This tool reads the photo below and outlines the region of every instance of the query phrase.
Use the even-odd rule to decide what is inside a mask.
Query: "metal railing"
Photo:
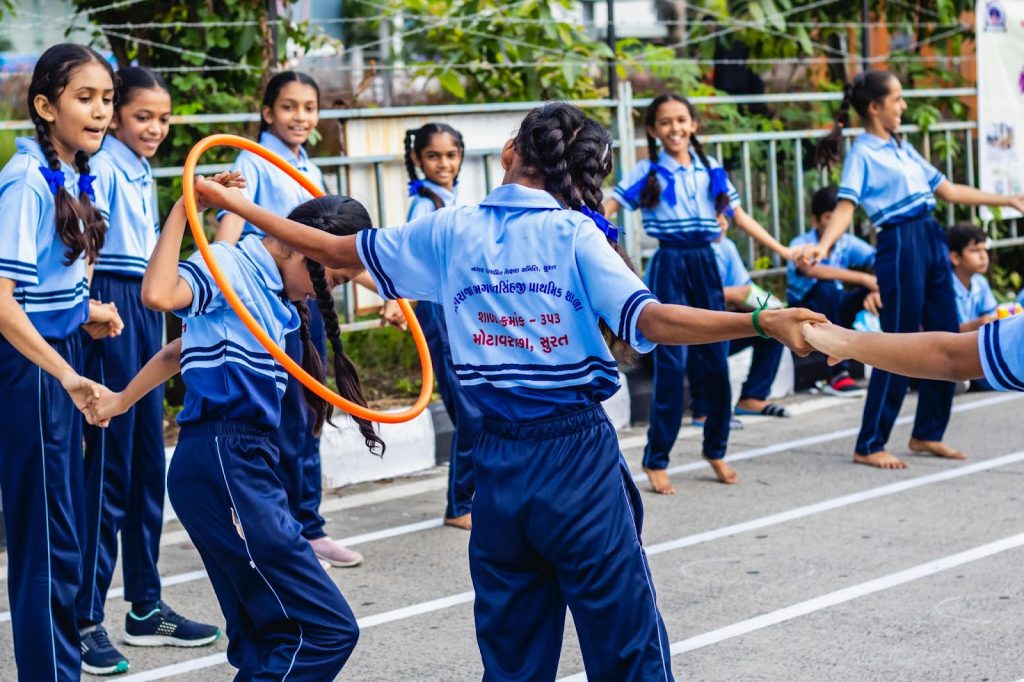
[[[727,167],[747,211],[753,215],[783,244],[807,229],[808,196],[828,179],[822,172],[808,167],[806,146],[828,132],[820,129],[719,133],[700,136],[706,148]],[[925,157],[937,165],[949,177],[973,186],[975,178],[975,131],[978,125],[973,121],[941,121],[924,131],[911,125],[901,127]],[[610,117],[615,150],[618,155],[616,174],[619,178],[631,172],[646,143],[643,135],[637,135],[637,124],[650,99],[633,99],[631,84],[626,81],[619,86],[616,99],[601,99],[572,102],[584,109],[605,111]],[[364,169],[372,179],[379,225],[396,224],[401,221],[386,219],[389,213],[384,186],[384,169],[405,163],[401,154],[379,154],[375,155],[318,157],[311,160],[323,169],[328,188],[346,194],[351,172]],[[526,113],[542,102],[450,105],[347,110],[323,110],[320,119],[341,121],[439,116],[457,114],[491,114]],[[805,93],[689,98],[698,107],[720,104],[799,104],[840,101],[841,92]],[[172,125],[248,124],[260,120],[256,113],[207,114],[172,117]],[[628,249],[633,256],[649,254],[655,243],[644,237],[638,212],[623,216]],[[491,170],[492,160],[500,154],[500,147],[466,149],[466,159],[482,161],[483,186],[488,192],[496,184]],[[377,325],[377,321],[356,321],[350,287],[338,294],[344,331],[352,331]],[[747,265],[755,279],[785,272],[775,255],[769,268],[756,268],[758,248],[747,238],[745,246]],[[974,88],[904,90],[905,98],[967,97],[977,95]],[[961,151],[959,160],[949,153],[940,164],[932,153],[937,137],[947,149],[958,144]],[[993,242],[994,249],[1024,244],[1013,220],[1008,238]],[[154,168],[154,176],[159,180],[180,176],[182,166]],[[28,121],[0,121],[0,130],[33,130]],[[204,164],[197,171],[207,173],[228,169],[228,164]],[[953,222],[954,211],[952,205],[944,207],[947,222]],[[861,129],[844,130],[846,138],[859,134]]]

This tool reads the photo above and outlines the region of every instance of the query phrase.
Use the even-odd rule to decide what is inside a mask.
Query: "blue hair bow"
[[[673,173],[666,168],[656,163],[652,163],[650,169],[660,175],[666,181],[666,185],[663,191],[663,196],[666,203],[671,206],[675,206],[677,202],[675,188],[675,181]],[[646,175],[627,189],[623,194],[624,198],[633,205],[639,205],[641,194],[648,181],[648,175]]]
[[[424,181],[418,179],[416,180],[411,180],[408,184],[408,192],[410,197],[418,196],[421,188],[425,187]]]
[[[85,193],[89,196],[91,200],[95,201],[96,197],[93,187],[93,182],[96,178],[96,176],[82,173],[79,177],[78,184],[79,194]]]
[[[52,194],[56,196],[60,188],[64,186],[65,176],[63,170],[52,170],[46,166],[40,165],[39,169],[46,181]]]
[[[718,195],[725,194],[728,198],[729,192],[728,177],[726,171],[720,167],[709,169],[709,195],[713,203],[717,202]],[[727,202],[723,212],[732,217],[734,212]]]
[[[610,240],[617,243],[619,242],[620,228],[616,225],[612,223],[604,216],[598,212],[591,209],[585,205],[581,205],[578,211],[590,218],[605,235]]]

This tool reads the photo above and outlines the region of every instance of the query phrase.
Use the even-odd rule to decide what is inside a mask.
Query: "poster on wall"
[[[1024,77],[1024,0],[979,0],[977,5],[976,56],[978,103],[979,189],[1003,195],[1024,194]],[[1003,207],[1001,214],[1005,218],[1020,217],[1020,213]],[[980,213],[986,221],[994,216],[985,206]]]

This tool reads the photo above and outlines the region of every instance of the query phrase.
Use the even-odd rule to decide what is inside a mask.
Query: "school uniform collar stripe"
[[[1000,346],[1000,340],[999,327],[1002,321],[997,321],[982,327],[986,330],[987,338],[988,354],[991,366],[999,383],[1009,389],[1020,391],[1024,391],[1024,379],[1015,376],[1007,363]]]
[[[140,157],[126,145],[114,136],[108,133],[104,139],[101,150],[107,152],[111,156],[115,166],[131,181],[138,181],[151,177],[150,165],[146,159]]]
[[[399,298],[392,281],[384,271],[380,264],[376,251],[375,241],[377,236],[377,229],[372,228],[361,231],[360,236],[361,243],[366,260],[366,265],[371,271],[376,281],[381,285],[384,298],[394,300]]]
[[[479,204],[483,206],[509,208],[539,209],[552,210],[564,210],[563,206],[548,192],[544,190],[531,188],[515,183],[499,185]]]

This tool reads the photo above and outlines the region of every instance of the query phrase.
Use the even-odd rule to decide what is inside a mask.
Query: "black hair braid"
[[[65,265],[70,265],[84,252],[88,250],[89,244],[79,225],[80,216],[79,209],[74,199],[66,190],[62,182],[54,197],[56,227],[59,238],[65,245]],[[48,124],[32,108],[31,112],[36,132],[36,138],[47,161],[48,168],[52,171],[61,171],[61,163],[50,139]]]
[[[827,168],[838,163],[842,158],[841,150],[843,129],[849,127],[850,123],[849,110],[852,104],[854,85],[847,82],[844,86],[844,93],[843,98],[835,115],[833,127],[827,135],[820,140],[816,148],[815,163],[820,167]]]
[[[705,151],[702,144],[695,133],[690,135],[690,145],[700,160],[709,175],[712,169]],[[716,214],[721,214],[729,206],[729,197],[727,192],[721,192],[714,197]]]
[[[579,208],[583,202],[581,194],[573,180],[570,167],[569,150],[584,127],[585,117],[577,108],[567,106],[549,105],[540,109],[541,114],[539,124],[531,126],[527,132],[529,139],[528,151],[525,155],[521,150],[526,166],[534,168],[542,175],[545,189],[560,198],[571,208]]]
[[[366,402],[356,368],[344,352],[339,323],[332,294],[326,280],[324,266],[307,258],[306,263],[316,294],[317,304],[322,315],[327,339],[331,346],[333,354],[335,377],[340,395],[353,402],[365,406]],[[381,456],[385,449],[384,443],[369,420],[358,417],[353,417],[368,449],[373,453],[379,445]],[[324,421],[331,421],[326,413],[332,409],[321,399],[326,408],[323,421],[318,421],[321,428]],[[330,226],[330,220],[324,220],[326,232],[337,233]]]
[[[415,181],[419,179],[417,173],[415,164],[413,160],[414,148],[414,142],[424,128],[407,130],[404,138],[405,154],[405,163],[410,181]],[[431,200],[436,210],[442,208],[444,204],[443,200],[434,192],[425,186],[421,185],[418,190],[417,194]]]
[[[93,203],[88,193],[80,192],[78,198],[80,214],[85,227],[84,232],[87,258],[90,263],[94,262],[98,259],[99,253],[103,246],[108,228],[99,210]],[[75,161],[76,169],[80,175],[88,175],[90,171],[89,160],[89,155],[83,151],[76,152]]]
[[[654,166],[658,161],[658,150],[656,138],[648,132],[646,136],[647,140],[648,155],[651,163],[651,167],[647,175],[647,180],[641,192],[639,204],[642,208],[654,208],[659,204],[662,191]]]
[[[312,340],[310,332],[310,311],[308,305],[303,301],[293,302],[300,319],[299,331],[302,348],[302,357],[301,366],[310,376],[322,380],[324,373],[324,369],[319,352]],[[319,436],[322,430],[323,425],[328,419],[331,409],[329,404],[304,385],[303,390],[305,400],[314,417],[312,431],[314,436]]]

